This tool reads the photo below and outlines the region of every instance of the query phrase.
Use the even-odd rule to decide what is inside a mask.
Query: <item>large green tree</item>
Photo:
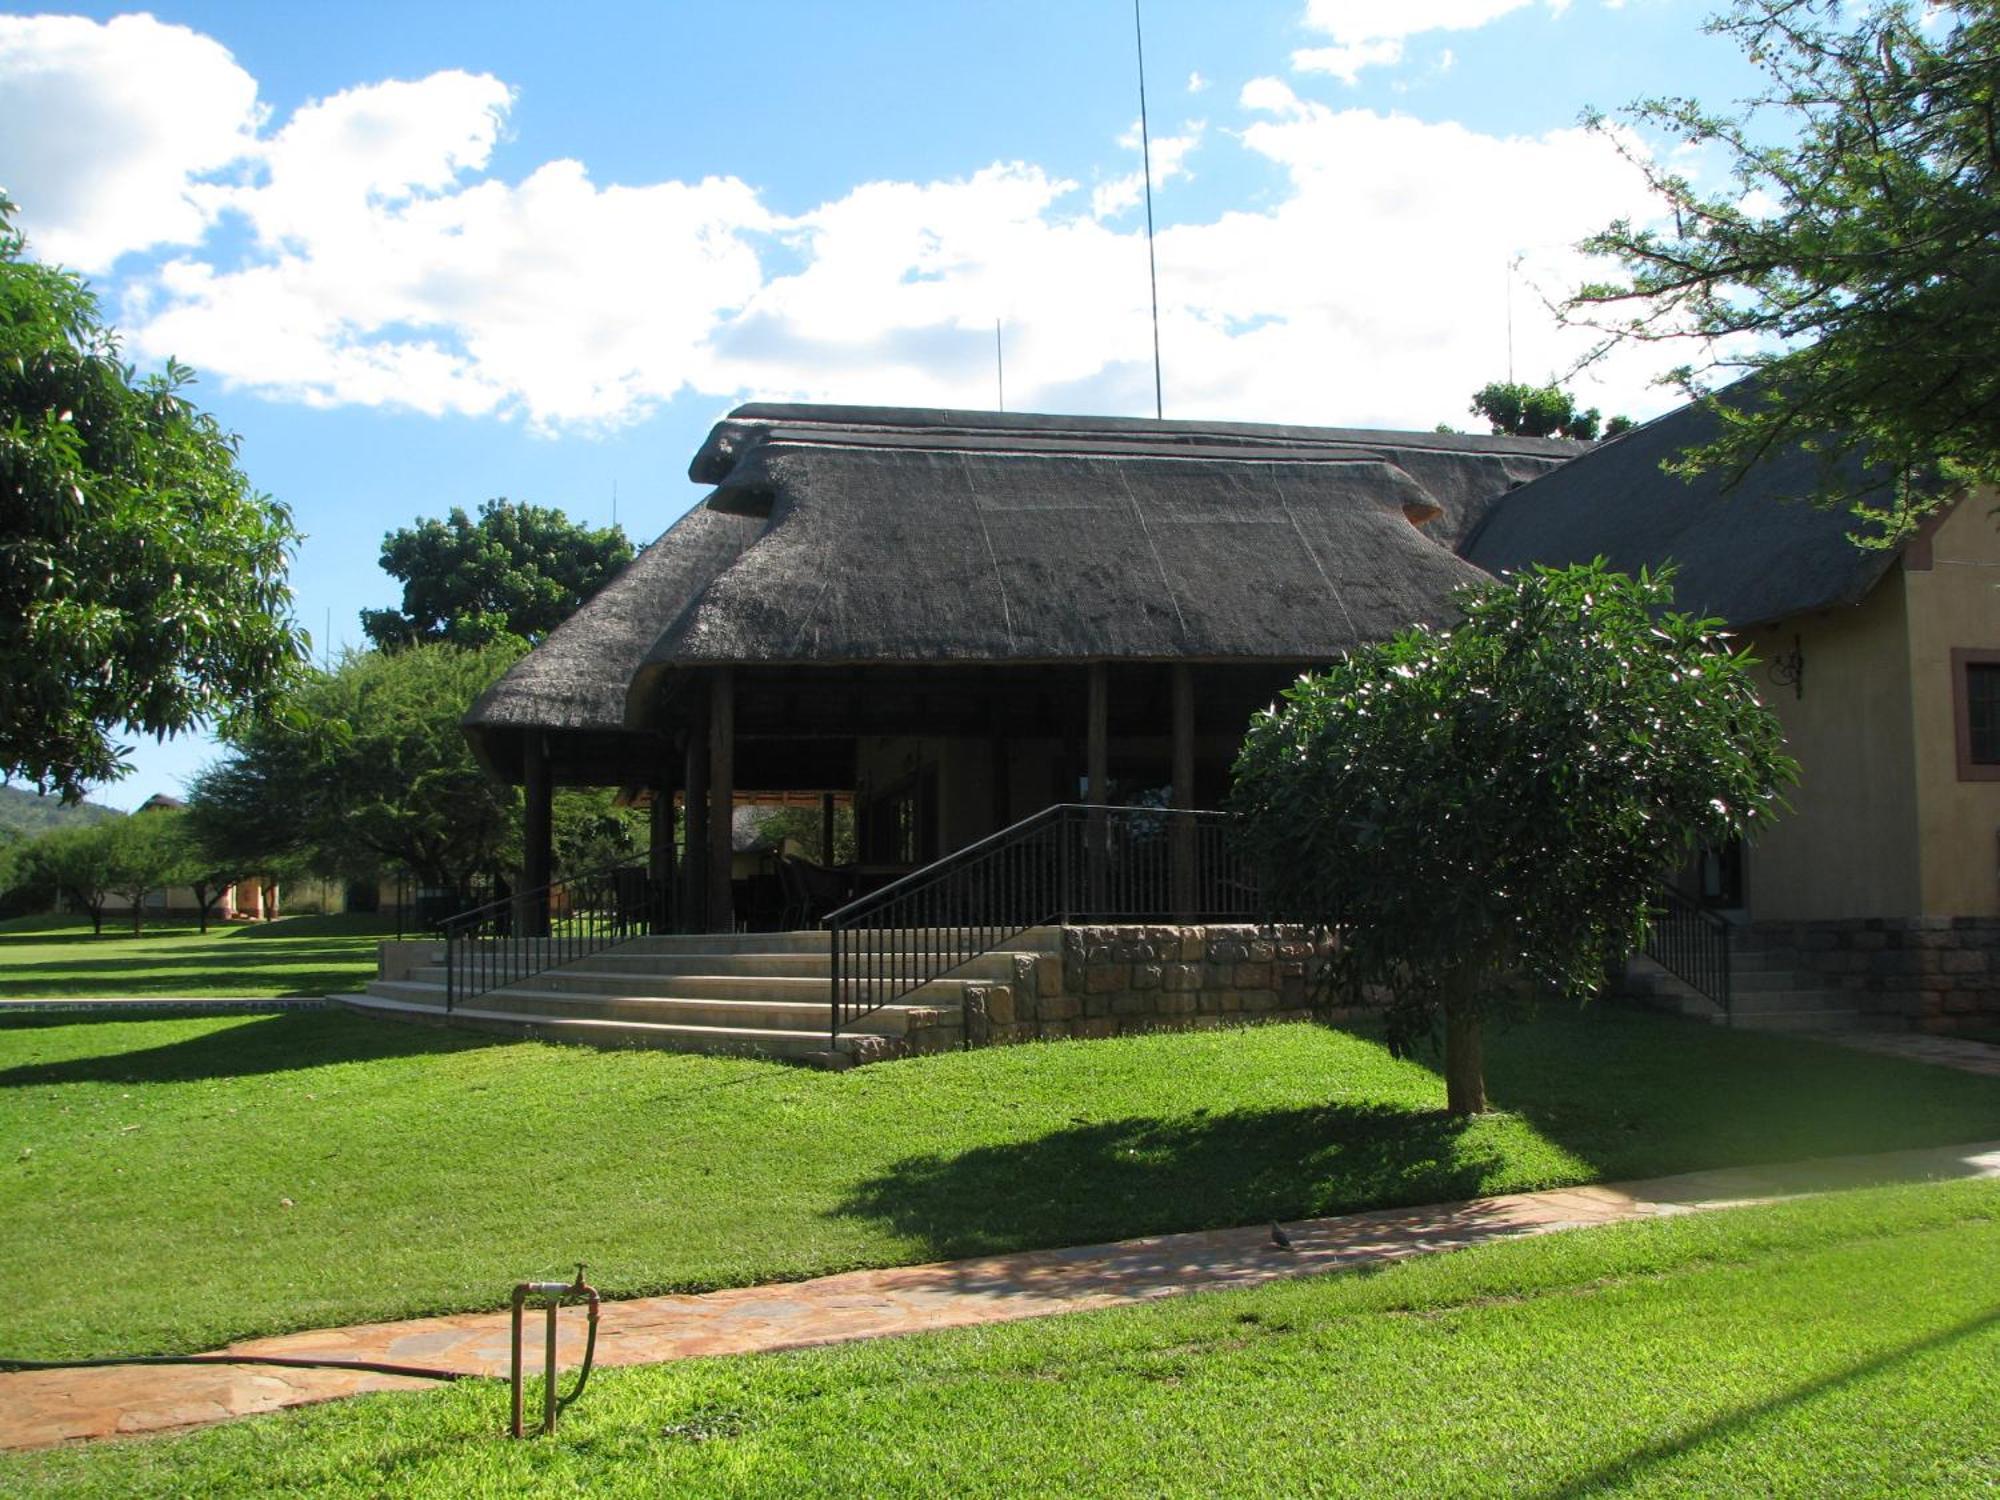
[[[190,789],[190,810],[249,855],[308,863],[321,872],[361,876],[400,865],[428,884],[464,890],[479,875],[519,859],[519,795],[488,778],[473,759],[458,722],[473,700],[520,656],[523,644],[510,637],[474,650],[438,642],[389,653],[352,653],[326,673],[314,674],[296,694],[288,717],[254,724],[236,740],[232,756],[200,773]]]
[[[1683,155],[1633,153],[1672,217],[1672,231],[1617,221],[1584,247],[1622,263],[1625,278],[1585,286],[1567,303],[1567,316],[1605,332],[1606,343],[1688,341],[1696,355],[1672,377],[1722,416],[1720,435],[1681,458],[1683,472],[1718,471],[1731,482],[1773,449],[1800,443],[1824,456],[1812,498],[1855,508],[1876,538],[1900,536],[1939,495],[1964,482],[2000,480],[2000,473],[2000,182],[2000,7],[1987,0],[1925,8],[1895,0],[1857,13],[1830,0],[1738,0],[1708,28],[1737,41],[1762,68],[1769,87],[1735,112],[1714,112],[1689,99],[1654,99],[1631,107],[1626,119],[1728,164],[1726,186],[1707,192],[1676,168]],[[1760,378],[1717,390],[1722,381],[1753,374]]]
[[[127,770],[118,734],[170,735],[209,722],[234,723],[263,710],[305,656],[284,581],[289,549],[299,540],[285,507],[253,490],[237,463],[236,440],[184,396],[194,375],[171,360],[161,373],[141,376],[120,360],[116,340],[85,283],[72,273],[30,260],[10,202],[0,198],[0,776],[17,776],[76,800],[87,785],[115,779]]]
[[[1758,828],[1780,807],[1780,787],[1794,775],[1775,719],[1756,700],[1745,657],[1732,655],[1709,622],[1672,613],[1666,580],[1610,573],[1600,564],[1537,571],[1458,596],[1465,619],[1450,630],[1414,629],[1300,681],[1253,723],[1236,764],[1232,797],[1271,918],[1340,934],[1332,978],[1352,999],[1385,1003],[1390,1046],[1400,1052],[1443,1029],[1449,1109],[1458,1114],[1484,1109],[1481,1019],[1539,991],[1586,998],[1640,937],[1656,883],[1702,839],[1718,840]]]
[[[401,609],[361,611],[363,630],[378,648],[445,640],[461,646],[482,646],[508,634],[536,643],[607,582],[634,556],[629,540],[618,526],[593,529],[571,521],[562,510],[498,499],[483,504],[476,521],[455,507],[443,521],[428,519],[385,536],[380,565],[404,584]]]

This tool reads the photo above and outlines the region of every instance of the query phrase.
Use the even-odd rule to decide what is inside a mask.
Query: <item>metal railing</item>
[[[446,944],[446,1012],[478,995],[519,982],[636,937],[666,930],[670,915],[668,887],[653,878],[643,864],[610,868],[556,881],[538,889],[517,893],[447,919],[440,925]]]
[[[1721,1008],[1726,1022],[1733,1025],[1730,923],[1667,885],[1656,891],[1644,948],[1647,957]]]
[[[1029,929],[1047,924],[1101,921],[1255,920],[1258,899],[1250,869],[1232,845],[1233,815],[1209,811],[1057,804],[828,914],[832,974],[830,1036],[836,1044],[842,1028],[920,988]]]

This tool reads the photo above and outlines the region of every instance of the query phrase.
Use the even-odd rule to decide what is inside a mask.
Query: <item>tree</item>
[[[475,523],[456,507],[443,522],[430,518],[385,536],[380,565],[404,584],[401,610],[362,610],[363,631],[379,649],[392,649],[414,643],[444,641],[467,647],[483,646],[506,634],[536,643],[614,576],[634,555],[629,541],[619,527],[592,529],[570,521],[562,511],[500,499],[486,502]]]
[[[1583,247],[1621,262],[1626,278],[1584,286],[1564,306],[1567,318],[1605,333],[1597,353],[1627,341],[1687,341],[1697,357],[1669,378],[1720,416],[1720,434],[1677,460],[1681,472],[1717,471],[1731,484],[1768,453],[1796,444],[1821,455],[1811,499],[1855,509],[1879,541],[1899,537],[1955,486],[2000,478],[2000,202],[1995,80],[2000,74],[2000,11],[1988,0],[1918,10],[1905,3],[1878,3],[1844,27],[1835,0],[1739,0],[1708,29],[1737,41],[1763,69],[1769,86],[1737,114],[1716,114],[1682,98],[1641,101],[1626,118],[1727,158],[1733,170],[1727,188],[1705,194],[1671,165],[1627,147],[1674,218],[1672,233],[1615,222]]]
[[[144,900],[150,894],[178,883],[180,851],[176,840],[176,812],[144,811],[106,825],[107,872],[105,882],[110,892],[128,900],[134,936],[143,931]]]
[[[260,841],[240,841],[233,836],[236,830],[210,808],[198,811],[192,802],[184,808],[147,814],[148,820],[163,827],[169,854],[168,885],[187,887],[195,897],[200,931],[205,934],[215,907],[227,891],[253,873],[271,873],[271,861],[259,860]]]
[[[104,904],[114,881],[112,841],[118,822],[58,827],[33,840],[24,857],[37,878],[91,917],[94,934],[101,935]]]
[[[1480,1019],[1518,1007],[1526,989],[1586,998],[1639,938],[1657,881],[1701,840],[1719,840],[1762,826],[1782,806],[1780,787],[1795,776],[1774,718],[1755,700],[1746,657],[1731,655],[1709,622],[1663,611],[1672,599],[1666,578],[1613,574],[1602,563],[1529,573],[1458,597],[1465,619],[1447,632],[1416,628],[1301,681],[1254,721],[1236,764],[1232,804],[1244,817],[1244,841],[1272,918],[1340,934],[1332,980],[1352,998],[1385,1003],[1390,1047],[1402,1054],[1443,1027],[1449,1109],[1459,1115],[1485,1108]]]
[[[87,784],[114,780],[128,769],[116,733],[174,734],[207,722],[235,723],[262,711],[286,686],[305,653],[284,582],[288,551],[299,539],[285,507],[254,491],[236,463],[236,440],[183,396],[193,372],[170,360],[162,373],[141,377],[118,357],[117,342],[81,278],[27,259],[11,203],[0,197],[0,776],[17,776],[74,802]]]
[[[1559,437],[1586,442],[1597,440],[1601,415],[1597,408],[1578,409],[1573,397],[1553,383],[1540,387],[1512,381],[1490,383],[1474,394],[1469,411],[1487,419],[1494,434],[1535,437]],[[1620,432],[1630,427],[1629,419],[1614,417],[1611,423]]]
[[[471,704],[523,651],[521,642],[512,639],[477,649],[430,643],[391,653],[351,653],[330,672],[312,675],[295,696],[289,717],[253,724],[236,740],[232,757],[201,772],[190,791],[190,806],[215,825],[234,828],[241,847],[265,850],[268,861],[301,860],[324,872],[366,877],[389,865],[407,868],[427,884],[465,891],[475,876],[519,858],[519,804],[516,792],[489,779],[474,761],[458,723]]]

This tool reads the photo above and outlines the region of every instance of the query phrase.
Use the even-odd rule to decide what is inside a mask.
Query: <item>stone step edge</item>
[[[811,1058],[817,1054],[797,1046],[809,1034],[739,1027],[703,1027],[684,1024],[651,1023],[579,1017],[548,1017],[525,1013],[494,1012],[468,1008],[455,1008],[448,1019],[441,1010],[385,997],[349,993],[329,995],[327,999],[353,1010],[406,1017],[413,1020],[472,1025],[516,1031],[572,1032],[581,1035],[627,1032],[723,1045],[744,1045],[756,1047],[769,1043],[774,1055]],[[842,1050],[900,1041],[895,1035],[857,1030],[842,1033]]]

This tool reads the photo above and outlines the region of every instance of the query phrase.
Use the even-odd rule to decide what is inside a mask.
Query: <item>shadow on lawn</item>
[[[857,1185],[835,1212],[870,1219],[920,1241],[934,1257],[955,1258],[1009,1249],[1081,1243],[1167,1231],[1233,1226],[1268,1218],[1297,1219],[1377,1207],[1476,1197],[1501,1160],[1497,1150],[1465,1140],[1468,1123],[1441,1114],[1383,1106],[1331,1104],[1316,1108],[1241,1112],[1170,1120],[1132,1119],[1085,1125],[1030,1140],[983,1147],[949,1157],[932,1154],[908,1157]]]
[[[0,1088],[87,1083],[143,1084],[188,1082],[276,1073],[335,1064],[457,1052],[504,1043],[508,1038],[430,1027],[387,1023],[340,1012],[292,1011],[222,1026],[163,1045],[0,1070]],[[132,1023],[142,1018],[94,1013],[88,1016],[47,1015],[20,1018],[1,1029],[10,1030],[106,1022]]]
[[[1574,1480],[1540,1492],[1548,1500],[1575,1500],[1641,1484],[1657,1469],[1696,1452],[1711,1443],[1737,1435],[1782,1412],[1864,1384],[1907,1363],[1980,1335],[2000,1321],[2000,1309],[1979,1314],[1928,1336],[1905,1343],[1816,1380],[1805,1382],[1764,1401],[1742,1405],[1698,1426],[1618,1458]]]

